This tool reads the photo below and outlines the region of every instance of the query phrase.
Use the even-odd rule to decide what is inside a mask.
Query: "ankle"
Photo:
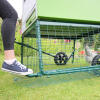
[[[14,50],[5,50],[4,53],[5,60],[10,60],[15,59],[15,57]]]
[[[3,61],[10,65],[14,63],[15,60],[16,62],[16,58],[9,60],[5,60]]]

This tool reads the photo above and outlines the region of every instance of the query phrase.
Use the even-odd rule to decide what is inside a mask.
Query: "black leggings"
[[[7,2],[9,1],[4,0],[0,0],[0,16],[3,20],[2,26],[1,29],[2,36],[3,42],[4,50],[13,50],[14,48],[15,33],[16,23],[18,17],[17,13],[13,7]]]

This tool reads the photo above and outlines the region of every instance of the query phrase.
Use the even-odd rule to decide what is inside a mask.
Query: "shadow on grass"
[[[30,87],[34,88],[46,86],[51,85],[60,84],[66,82],[76,81],[81,80],[93,78],[98,76],[94,75],[94,73],[92,72],[80,72],[78,73],[67,74],[55,75],[49,76],[35,77],[30,78],[26,77],[16,77],[15,76],[14,81],[17,86],[26,87]]]

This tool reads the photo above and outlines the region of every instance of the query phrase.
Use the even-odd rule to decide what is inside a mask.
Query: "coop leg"
[[[22,44],[21,47],[21,62],[23,65],[23,46]],[[22,43],[23,45],[24,39],[24,37],[22,35]]]
[[[72,63],[74,63],[74,59],[75,49],[75,44],[76,40],[74,40],[73,52],[72,57]]]
[[[40,28],[40,24],[38,20],[36,22],[36,32],[37,38],[38,48],[39,52],[38,50],[39,54],[39,65],[40,73],[43,74],[43,67],[42,56],[42,52],[41,43],[41,39]]]

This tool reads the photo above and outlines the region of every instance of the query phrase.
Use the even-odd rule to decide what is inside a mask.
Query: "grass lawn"
[[[40,78],[32,78],[20,77],[18,81],[14,81],[14,78],[18,76],[12,75],[8,73],[2,72],[0,69],[0,100],[100,100],[100,77],[97,77],[91,74],[92,75],[90,78],[90,76],[87,72],[86,74],[82,73],[70,75],[62,75],[62,77],[57,78],[57,76],[51,76],[51,78],[44,77]],[[0,56],[0,67],[1,65],[3,60],[3,56]],[[66,76],[69,81],[65,81],[66,79],[65,80]],[[63,80],[60,82],[58,81],[61,80]],[[85,78],[82,77],[85,76]],[[80,79],[77,78],[81,77],[80,78]],[[87,75],[88,77],[86,77]],[[59,80],[57,80],[58,78]]]

